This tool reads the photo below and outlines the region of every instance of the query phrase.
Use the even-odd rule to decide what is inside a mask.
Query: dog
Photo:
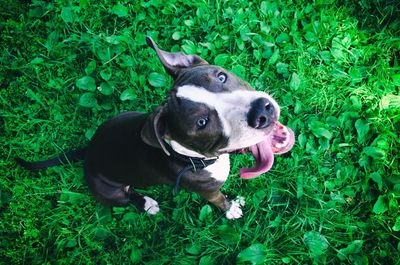
[[[56,158],[38,162],[28,162],[18,157],[17,162],[24,167],[31,170],[44,168],[70,161],[84,160],[84,174],[90,190],[100,203],[112,206],[125,206],[131,203],[150,214],[156,214],[160,210],[157,201],[136,191],[135,188],[145,188],[152,185],[169,184],[175,185],[176,191],[180,186],[197,194],[223,211],[229,220],[242,217],[243,197],[230,200],[219,190],[229,175],[230,167],[229,155],[233,153],[252,153],[255,159],[255,167],[240,169],[240,176],[245,179],[254,178],[266,172],[273,166],[274,154],[281,154],[290,150],[294,143],[294,134],[292,130],[278,122],[280,111],[279,105],[269,94],[255,90],[246,82],[221,67],[208,64],[205,60],[196,55],[186,55],[180,52],[172,53],[161,50],[151,37],[146,37],[146,42],[156,53],[167,73],[172,76],[174,82],[166,101],[152,113],[126,112],[113,117],[100,126],[86,147],[68,152]]]

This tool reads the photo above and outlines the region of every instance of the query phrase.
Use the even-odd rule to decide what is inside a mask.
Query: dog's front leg
[[[225,195],[219,190],[212,190],[214,191],[198,192],[198,194],[205,199],[216,206],[223,211],[226,212],[226,217],[229,219],[236,219],[242,217],[242,211],[241,206],[244,206],[244,200],[242,197],[238,197],[238,198],[232,201],[229,201]]]

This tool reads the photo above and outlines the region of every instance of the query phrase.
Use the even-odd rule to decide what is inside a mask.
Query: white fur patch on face
[[[228,177],[230,169],[230,165],[229,154],[224,154],[220,156],[219,156],[218,160],[214,163],[208,166],[204,169],[210,173],[210,177],[220,182],[225,182]]]
[[[153,199],[147,196],[145,196],[143,197],[145,201],[144,206],[144,212],[145,210],[148,214],[153,215],[157,214],[160,210],[158,203]]]
[[[239,196],[236,199],[231,202],[231,206],[227,212],[226,211],[226,215],[227,219],[237,219],[241,217],[242,217],[242,211],[241,206],[244,206],[245,202],[243,197]]]
[[[271,131],[270,129],[261,130],[252,128],[248,125],[247,118],[248,113],[251,107],[251,103],[255,100],[261,98],[267,98],[275,108],[277,119],[279,116],[279,107],[273,98],[264,92],[247,90],[236,90],[229,92],[217,93],[211,92],[201,87],[186,85],[178,88],[177,96],[183,98],[199,103],[202,103],[216,110],[223,126],[223,133],[229,139],[227,147],[220,151],[224,151],[235,150],[248,147],[256,144],[264,140],[265,138]]]

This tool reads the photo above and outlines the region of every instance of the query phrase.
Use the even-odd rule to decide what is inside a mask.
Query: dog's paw
[[[229,219],[237,219],[242,217],[242,211],[241,207],[245,205],[245,201],[243,197],[239,196],[236,199],[231,202],[231,206],[227,212],[226,213],[226,217]]]
[[[147,196],[144,196],[145,203],[144,204],[144,208],[143,208],[148,214],[153,215],[157,214],[160,210],[158,203],[158,202],[151,198]]]

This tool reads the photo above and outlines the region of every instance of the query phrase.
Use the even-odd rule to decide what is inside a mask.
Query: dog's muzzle
[[[250,127],[252,127],[256,129],[263,129],[269,126],[277,119],[275,111],[275,108],[272,103],[266,98],[260,98],[256,100],[255,100],[251,103],[251,107],[248,113],[247,118],[248,123]]]

